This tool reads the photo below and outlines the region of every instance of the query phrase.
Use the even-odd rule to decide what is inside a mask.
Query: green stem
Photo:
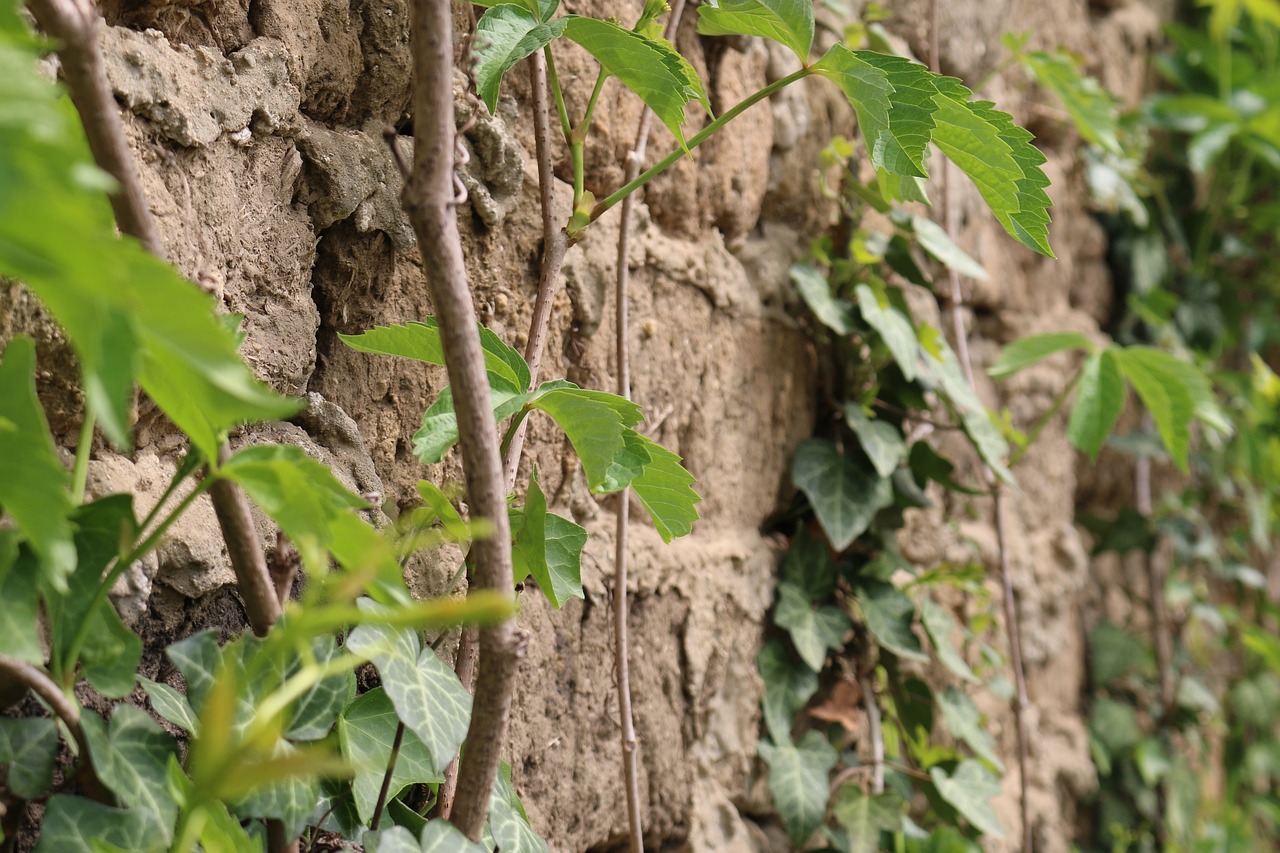
[[[550,45],[546,45],[544,49],[548,74],[548,78],[561,123],[563,133],[567,141],[571,137],[573,129],[571,124],[563,95],[563,91],[559,83],[553,56]]]
[[[646,184],[705,141],[743,112],[789,85],[812,74],[813,68],[803,68],[761,89],[727,111],[707,125],[703,130],[688,140],[684,148],[678,148],[653,166],[597,204],[592,211],[589,222],[593,222],[627,196]]]
[[[139,531],[148,529],[170,498],[185,480],[201,466],[198,465],[187,467],[180,463],[165,490],[139,526]],[[193,449],[188,453],[196,453]]]
[[[72,476],[72,495],[76,504],[83,503],[87,484],[87,472],[96,422],[96,414],[91,403],[86,400],[84,415],[76,452]]]
[[[1009,459],[1007,466],[1011,469],[1019,462],[1036,442],[1047,426],[1058,413],[1071,393],[1079,383],[1083,375],[1083,370],[1079,370],[1072,379],[1056,397],[1048,411],[1039,420],[1025,442]]]
[[[527,416],[529,410],[527,406],[515,414],[502,440],[500,450],[504,459],[521,424]]]
[[[608,77],[608,73],[602,68],[599,73],[582,120],[573,130],[570,139],[571,143],[584,144],[590,128],[596,106],[604,84]]]

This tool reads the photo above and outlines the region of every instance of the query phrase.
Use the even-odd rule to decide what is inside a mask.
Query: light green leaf
[[[347,639],[346,650],[370,659],[377,668],[385,688],[401,719],[418,737],[430,752],[436,770],[442,771],[452,759],[465,738],[473,699],[452,670],[441,661],[430,648],[423,648],[415,630],[365,624],[356,627]],[[370,600],[362,598],[359,602],[360,609],[370,613],[384,608]]]
[[[865,284],[859,284],[855,289],[859,310],[863,318],[879,335],[908,381],[914,381],[918,373],[920,346],[916,332],[910,320],[890,304],[882,289],[875,289]]]
[[[46,653],[41,641],[39,598],[36,583],[41,574],[36,557],[29,549],[23,548],[0,584],[0,599],[5,603],[0,609],[0,652],[27,663],[41,665],[45,663]]]
[[[846,422],[858,438],[862,448],[870,460],[878,475],[883,478],[890,477],[902,461],[906,458],[907,450],[903,435],[897,427],[883,420],[873,420],[867,417],[860,406],[855,403],[847,403],[844,408]]]
[[[538,15],[539,19],[545,21],[550,20],[559,6],[559,0],[517,0],[520,6]],[[488,8],[510,2],[512,0],[474,0],[473,5]]]
[[[571,597],[583,598],[580,564],[582,549],[587,539],[586,531],[574,523],[546,511],[545,497],[539,485],[535,468],[530,481],[523,510],[513,512],[512,526],[514,573],[518,581],[531,574],[546,597],[558,610]]]
[[[206,819],[200,833],[200,843],[204,853],[258,853],[264,849],[261,839],[251,838],[237,819],[233,817],[224,802],[216,800],[204,804],[204,812]]]
[[[814,35],[813,3],[808,0],[711,0],[698,6],[698,33],[705,35],[753,35],[776,41],[790,48],[803,63],[807,63]]]
[[[1207,381],[1194,366],[1166,352],[1149,347],[1133,346],[1114,350],[1119,368],[1132,385],[1151,414],[1166,448],[1180,469],[1186,471],[1190,440],[1190,422],[1196,414],[1196,398],[1207,397]]]
[[[293,703],[291,715],[286,731],[286,737],[292,741],[309,741],[318,740],[328,735],[345,707],[352,701],[356,690],[355,673],[347,669],[317,681]],[[316,666],[323,666],[343,656],[345,652],[330,634],[311,639],[311,656]],[[302,669],[303,659],[295,656],[283,677],[291,678]]]
[[[881,646],[901,657],[928,663],[928,658],[923,652],[920,642],[913,630],[915,607],[910,598],[896,587],[888,583],[869,581],[860,585],[856,591],[856,599],[862,611],[866,625]]]
[[[902,829],[904,814],[904,803],[900,794],[891,789],[875,796],[868,796],[856,785],[842,785],[836,794],[832,809],[832,813],[842,830],[840,834],[842,853],[879,853],[881,832],[896,832]]]
[[[504,853],[548,853],[547,843],[534,832],[511,783],[509,766],[503,761],[491,792],[488,827],[498,849]]]
[[[396,826],[371,834],[367,839],[368,848],[375,853],[421,853],[421,846],[408,829],[400,826]]]
[[[562,34],[567,19],[562,18],[542,23],[533,12],[521,6],[503,2],[487,10],[477,23],[473,38],[475,62],[473,73],[476,89],[491,113],[495,113],[502,78],[515,64],[537,51]]]
[[[640,474],[631,483],[631,488],[649,515],[664,542],[689,534],[699,515],[695,507],[702,499],[692,487],[696,479],[683,467],[679,456],[647,438],[635,433],[650,458]]]
[[[967,682],[976,684],[980,681],[952,643],[951,636],[955,626],[955,621],[947,610],[931,598],[924,598],[919,607],[921,621],[933,644],[940,662],[953,674]]]
[[[400,720],[384,688],[379,687],[360,696],[347,708],[338,724],[338,734],[343,756],[356,772],[351,786],[356,806],[362,822],[368,823],[373,814],[385,775]],[[420,783],[437,783],[443,781],[443,774],[436,768],[431,753],[414,732],[405,727],[387,797],[393,798],[408,785]]]
[[[48,718],[0,718],[0,765],[7,765],[7,778],[5,782],[9,790],[23,799],[34,799],[48,791],[53,782],[53,773],[59,745],[58,731],[55,722]]]
[[[191,735],[198,734],[198,718],[183,693],[166,684],[153,681],[142,676],[138,676],[138,681],[144,688],[155,712],[167,721],[181,728]]]
[[[0,361],[0,416],[13,425],[13,429],[0,430],[0,511],[14,521],[39,557],[42,571],[56,591],[66,592],[68,577],[77,565],[70,518],[74,507],[69,488],[69,476],[57,455],[45,416],[37,397],[34,378],[35,348],[31,338],[18,337],[9,342]]]
[[[184,677],[187,699],[191,707],[198,712],[203,706],[209,691],[213,685],[221,664],[222,653],[218,643],[218,633],[213,630],[206,630],[174,643],[167,648],[166,654]]]
[[[1067,426],[1067,436],[1071,443],[1089,456],[1091,461],[1095,461],[1099,452],[1111,433],[1122,411],[1126,395],[1124,382],[1113,350],[1108,349],[1091,355],[1084,365]]]
[[[40,829],[40,839],[34,853],[96,853],[95,842],[101,841],[132,853],[157,853],[168,849],[168,844],[155,833],[154,825],[142,815],[134,810],[109,807],[81,797],[60,794],[50,798]]]
[[[852,460],[840,454],[832,442],[822,439],[810,439],[799,445],[792,467],[793,482],[806,495],[833,547],[838,551],[844,550],[869,527],[877,512],[892,501],[892,487],[889,481],[865,471]]]
[[[1004,770],[991,735],[982,726],[981,715],[969,696],[952,686],[948,686],[945,690],[935,695],[951,734],[968,745],[978,757],[986,761],[1000,773]]]
[[[1036,81],[1058,97],[1063,104],[1080,134],[1088,141],[1117,156],[1124,153],[1117,138],[1118,116],[1116,100],[1100,86],[1096,79],[1082,74],[1075,59],[1063,50],[1050,53],[1035,51],[1020,56],[1021,61]]]
[[[428,822],[421,832],[421,853],[484,853],[484,847],[467,839],[452,823],[442,819],[435,819]]]
[[[818,689],[818,676],[813,670],[805,666],[798,666],[791,657],[782,641],[774,639],[765,644],[757,658],[757,664],[764,684],[763,715],[770,738],[775,742],[785,742],[789,740],[795,714],[801,710]]]
[[[964,276],[985,282],[989,277],[984,267],[956,244],[941,225],[924,216],[911,216],[909,220],[911,224],[911,228],[921,248],[941,263]]]
[[[625,430],[640,422],[642,415],[638,406],[615,395],[577,388],[566,383],[543,384],[528,405],[546,412],[557,422],[572,444],[582,463],[590,488],[597,493],[608,491],[608,485],[621,486],[609,483],[610,470],[615,460],[626,448]]]
[[[838,334],[845,335],[852,334],[856,329],[856,323],[851,308],[848,303],[833,296],[828,279],[816,268],[807,264],[794,264],[790,269],[790,277],[800,295],[815,317],[824,325]]]
[[[1092,342],[1082,334],[1074,332],[1061,332],[1029,336],[1018,340],[1002,349],[996,362],[987,372],[996,379],[1007,378],[1059,352],[1070,350],[1081,349],[1091,353],[1094,349]]]
[[[1003,827],[989,801],[1001,793],[1000,781],[979,762],[974,760],[965,760],[960,763],[953,774],[949,775],[939,767],[930,768],[930,774],[941,797],[953,806],[977,829],[986,835],[998,838],[1003,838]]]
[[[125,704],[115,706],[108,726],[95,713],[87,712],[82,717],[81,724],[91,755],[95,774],[107,788],[113,792],[121,803],[146,820],[152,833],[167,844],[173,840],[173,831],[178,809],[168,782],[169,757],[176,754],[176,742],[141,709]]]
[[[321,795],[318,775],[314,771],[289,774],[254,786],[246,796],[228,804],[232,813],[241,819],[256,818],[274,818],[283,822],[287,836],[294,837],[301,835],[309,820]],[[287,741],[280,739],[276,744],[272,754],[273,761],[284,761],[295,755],[299,751]],[[239,772],[245,772],[243,768],[239,768]]]
[[[403,357],[429,364],[444,366],[444,351],[435,318],[428,318],[423,322],[411,322],[405,325],[379,326],[358,335],[339,335],[340,339],[351,348],[363,352]],[[528,389],[530,378],[528,367],[521,356],[484,327],[480,327],[481,343],[490,384],[518,393]]]
[[[770,767],[768,785],[778,811],[794,844],[801,848],[812,833],[821,826],[828,802],[828,775],[837,762],[837,755],[830,743],[819,732],[811,731],[805,734],[797,745],[786,742],[779,746],[763,740],[759,746],[760,755]]]
[[[690,68],[669,43],[661,39],[651,39],[608,21],[576,16],[567,16],[564,34],[589,52],[609,74],[616,77],[639,97],[669,129],[681,146],[686,146],[682,130],[685,103],[705,97],[700,81],[690,77]]]
[[[816,673],[822,669],[828,650],[842,648],[844,635],[852,628],[849,618],[840,610],[831,606],[813,608],[802,590],[787,581],[778,585],[778,599],[774,615],[775,624],[788,630],[798,652],[806,665]]]
[[[930,373],[937,382],[979,455],[997,477],[1007,483],[1014,483],[1014,478],[1004,461],[1010,448],[993,421],[989,412],[969,383],[955,354],[944,340],[938,338],[935,342],[938,354],[926,351],[926,363]]]

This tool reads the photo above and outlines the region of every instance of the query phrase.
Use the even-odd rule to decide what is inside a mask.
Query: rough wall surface
[[[177,3],[118,0],[106,7],[109,71],[172,261],[246,320],[245,356],[263,378],[285,393],[310,395],[305,417],[242,437],[294,442],[335,467],[350,487],[381,497],[388,512],[412,501],[416,480],[458,481],[456,458],[424,469],[412,455],[411,437],[444,372],[352,352],[336,336],[431,315],[415,246],[397,200],[401,181],[380,135],[387,123],[409,132],[409,51],[405,0],[213,0]],[[833,133],[852,133],[852,115],[835,90],[815,81],[747,111],[731,128],[649,187],[632,226],[633,394],[646,410],[646,432],[683,456],[705,499],[694,535],[668,547],[642,521],[633,536],[632,678],[642,758],[641,787],[649,849],[730,851],[781,850],[756,756],[760,683],[754,669],[780,544],[759,531],[785,496],[791,451],[813,428],[813,354],[792,318],[786,271],[833,213],[819,191],[817,155]],[[555,612],[534,588],[523,591],[521,620],[533,638],[518,691],[510,759],[533,824],[558,852],[619,847],[624,831],[607,589],[613,527],[611,505],[592,497],[549,422],[533,423],[521,479],[536,465],[550,502],[593,532],[583,573],[587,599]],[[1014,579],[1021,601],[1032,711],[1035,814],[1040,851],[1067,851],[1078,802],[1094,782],[1078,705],[1084,658],[1080,611],[1089,567],[1073,518],[1077,462],[1059,429],[1050,429],[1024,466],[1036,472],[1010,501]],[[1103,236],[1086,211],[1075,139],[1023,79],[1004,72],[981,91],[1039,134],[1054,183],[1056,261],[1043,260],[1010,241],[965,187],[954,193],[964,227],[959,241],[987,266],[992,279],[966,291],[975,361],[987,365],[999,345],[1028,332],[1070,328],[1095,335],[1111,306]],[[517,347],[527,334],[541,240],[524,71],[515,69],[496,116],[481,115],[467,135],[469,207],[461,215],[476,301],[483,322]],[[1168,0],[959,0],[942,4],[942,70],[975,82],[1000,62],[1002,32],[1030,30],[1036,46],[1065,46],[1100,63],[1092,68],[1112,90],[1134,97],[1142,87],[1143,58]],[[238,619],[228,566],[208,507],[198,507],[170,544],[121,591],[135,621],[153,643]],[[566,261],[566,288],[556,302],[544,373],[592,387],[613,387],[611,284],[619,219],[616,212],[600,221]],[[794,69],[794,59],[753,40],[740,50],[698,36],[689,21],[677,41],[705,80],[716,112]],[[911,517],[902,550],[922,564],[975,557],[996,565],[989,506],[946,503]],[[0,338],[24,328],[40,335],[44,393],[55,429],[72,444],[79,414],[58,336],[22,291],[1,292]],[[176,438],[143,407],[135,456],[100,453],[92,471],[95,491],[129,488],[155,495],[172,469]],[[640,116],[639,102],[613,81],[605,87],[587,160],[587,186],[598,195],[616,186]],[[1028,424],[1047,408],[1064,381],[1053,362],[983,395]],[[927,40],[928,0],[889,2],[890,29],[923,57]],[[584,53],[567,50],[558,62],[571,112],[581,112],[594,78]],[[1016,742],[1007,705],[991,695],[977,697],[1010,757]],[[820,3],[819,47],[825,48],[862,8],[855,0],[845,16]],[[570,11],[633,18],[640,3],[579,0]],[[451,566],[415,565],[413,581],[424,593],[440,589]],[[1011,769],[1000,806],[1008,824],[1016,817],[1018,781]],[[649,149],[651,161],[671,150],[674,141],[659,131]]]

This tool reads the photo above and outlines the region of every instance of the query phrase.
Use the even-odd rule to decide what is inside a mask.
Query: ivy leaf
[[[842,853],[879,853],[881,832],[899,832],[903,826],[904,803],[900,794],[891,789],[875,796],[868,796],[856,785],[842,785],[837,791],[831,812],[842,829],[840,836]]]
[[[848,303],[833,296],[828,279],[816,268],[807,264],[795,264],[790,267],[790,277],[801,297],[815,317],[825,326],[840,335],[852,334],[856,330],[857,326],[853,313]],[[707,9],[705,3],[700,9]]]
[[[828,802],[828,775],[837,762],[837,754],[827,739],[817,732],[809,730],[797,745],[785,741],[781,746],[763,740],[759,745],[759,753],[770,768],[768,785],[778,811],[794,844],[800,848],[813,832],[821,826]]]
[[[830,598],[836,581],[837,568],[821,538],[811,535],[806,528],[801,527],[797,533],[788,552],[782,568],[782,578],[804,593],[807,600],[813,603],[820,603]]]
[[[371,850],[375,853],[421,853],[421,846],[408,829],[401,826],[396,826],[370,834],[366,838],[367,849]]]
[[[953,674],[967,682],[976,684],[980,681],[952,643],[951,636],[955,626],[955,621],[947,610],[931,598],[925,598],[920,605],[921,621],[933,644],[940,662]]]
[[[799,445],[792,467],[793,482],[806,495],[834,548],[842,552],[860,535],[868,529],[877,512],[892,502],[892,487],[889,481],[866,472],[852,460],[840,454],[832,442],[822,439],[810,439]]]
[[[638,436],[649,456],[649,461],[638,476],[629,484],[649,515],[663,540],[668,543],[674,538],[689,534],[699,515],[695,507],[702,499],[692,487],[696,479],[682,466],[680,456],[643,436]]]
[[[821,670],[829,649],[839,649],[842,645],[844,636],[851,627],[850,620],[842,611],[832,606],[812,607],[802,590],[788,582],[784,582],[778,585],[778,599],[774,616],[775,624],[788,630],[798,652],[807,666],[816,673]]]
[[[0,652],[27,663],[42,665],[46,659],[46,651],[41,641],[41,617],[37,584],[40,573],[36,556],[24,546],[18,553],[17,558],[0,583],[0,599],[5,603],[0,609]]]
[[[713,0],[698,6],[698,33],[705,35],[747,35],[758,36],[778,42],[790,48],[803,64],[807,63],[814,35],[813,3],[808,0]]]
[[[864,320],[877,332],[907,380],[914,381],[917,375],[920,349],[918,336],[910,320],[903,314],[891,305],[882,287],[873,288],[865,284],[860,284],[854,289],[859,309]]]
[[[682,148],[686,147],[682,129],[685,104],[692,100],[706,99],[700,81],[690,75],[690,68],[669,43],[659,39],[651,39],[608,21],[576,16],[567,16],[564,34],[589,52],[609,74],[616,77],[639,97],[669,129]]]
[[[135,853],[157,853],[168,849],[168,844],[156,834],[153,824],[135,810],[114,808],[81,797],[59,794],[49,800],[40,828],[40,838],[34,853],[101,853],[97,843],[102,842]]]
[[[882,420],[869,419],[857,403],[847,403],[844,408],[845,421],[858,438],[862,448],[880,477],[885,478],[890,477],[907,455],[907,448],[901,431],[892,424]]]
[[[198,735],[198,718],[184,694],[170,686],[138,675],[138,681],[143,687],[156,713],[165,720],[185,731],[190,735]]]
[[[1067,437],[1071,443],[1089,456],[1091,461],[1095,461],[1099,452],[1111,433],[1121,413],[1125,399],[1125,385],[1114,352],[1110,349],[1092,354],[1085,363],[1067,426]]]
[[[999,758],[993,739],[983,726],[980,713],[970,697],[955,687],[949,686],[935,696],[951,734],[968,745],[978,757],[986,761],[999,772],[1004,772],[1004,767]]]
[[[371,660],[377,668],[383,684],[400,718],[418,737],[430,752],[436,771],[442,771],[452,759],[465,738],[471,713],[472,698],[452,670],[441,661],[430,648],[423,648],[415,630],[365,624],[355,627],[345,644],[348,650]],[[361,610],[375,612],[382,608],[371,600],[363,598],[358,603]]]
[[[473,39],[475,62],[473,74],[477,92],[485,102],[491,114],[495,113],[502,77],[517,63],[542,48],[563,33],[567,19],[562,18],[542,23],[533,12],[521,6],[502,2],[489,8],[477,23]]]
[[[167,844],[171,842],[178,808],[168,782],[168,768],[170,757],[176,754],[176,743],[145,711],[123,703],[113,710],[109,725],[104,725],[102,719],[90,711],[82,716],[81,724],[92,758],[94,772],[104,785],[115,794],[119,802],[130,808],[148,823],[150,832]]]
[[[1008,444],[994,423],[989,412],[969,383],[954,353],[946,342],[939,338],[935,342],[938,354],[930,352],[926,355],[926,363],[981,458],[998,478],[1008,483],[1014,483],[1013,476],[1004,461],[1009,451]]]
[[[546,598],[558,609],[571,597],[583,597],[580,564],[582,549],[587,539],[586,530],[572,522],[547,512],[545,496],[539,486],[536,467],[530,479],[524,509],[512,511],[512,527],[514,574],[521,581],[531,573]]]
[[[529,405],[545,412],[556,421],[569,439],[581,461],[591,489],[599,494],[608,491],[608,485],[619,488],[627,484],[609,483],[609,473],[614,461],[626,449],[625,430],[641,421],[642,415],[638,406],[615,395],[578,388],[567,383],[546,383],[536,392]]]
[[[46,718],[0,718],[0,764],[8,767],[5,783],[11,792],[24,799],[34,799],[48,791],[53,782],[53,773],[59,745],[57,726],[53,719]]]
[[[327,736],[344,709],[352,700],[356,691],[355,674],[350,668],[321,679],[314,684],[294,702],[285,737],[292,741],[315,741]],[[322,666],[343,656],[345,652],[331,635],[327,634],[311,639],[311,657],[315,665]],[[292,677],[302,668],[302,658],[294,656],[281,681]]]
[[[806,666],[797,666],[781,640],[768,641],[757,657],[757,665],[764,683],[763,715],[770,738],[776,743],[789,741],[794,716],[818,690],[818,674]]]
[[[435,819],[427,822],[421,833],[421,853],[483,853],[484,847],[469,840],[451,822],[441,819]]]
[[[35,348],[30,338],[20,336],[9,342],[0,361],[0,417],[7,423],[0,427],[0,510],[14,521],[40,559],[41,569],[55,590],[66,593],[68,577],[77,565],[70,516],[74,508],[69,489],[69,476],[57,455],[45,416],[37,398],[34,378]]]
[[[930,774],[941,797],[957,809],[974,827],[987,835],[997,838],[1003,838],[1003,827],[989,801],[1001,793],[1000,781],[979,762],[971,759],[960,762],[954,773],[949,775],[940,767],[930,768]]]
[[[1190,423],[1195,413],[1195,399],[1197,386],[1204,383],[1203,376],[1191,365],[1165,352],[1150,347],[1135,346],[1114,350],[1119,369],[1133,386],[1154,420],[1163,442],[1170,455],[1181,470],[1186,471],[1190,440]]]
[[[915,610],[914,604],[908,596],[892,584],[880,582],[863,582],[856,591],[856,599],[862,611],[867,627],[881,646],[901,657],[926,663],[928,660],[913,629]]]
[[[1047,52],[1033,51],[1019,57],[1035,81],[1058,97],[1062,102],[1077,129],[1086,140],[1117,156],[1122,155],[1123,151],[1117,137],[1118,125],[1117,105],[1115,99],[1101,87],[1096,79],[1082,74],[1075,59],[1064,51]]]
[[[361,821],[367,824],[371,818],[378,799],[400,720],[384,688],[379,687],[361,695],[347,707],[338,724],[338,733],[342,754],[356,772],[352,782],[352,792]],[[443,775],[436,767],[431,753],[413,731],[406,727],[402,737],[387,797],[394,798],[406,786],[419,783],[437,783],[443,781]]]
[[[321,757],[317,753],[314,757],[306,755],[282,738],[276,743],[269,760],[264,763],[279,771],[275,778],[266,779],[256,785],[245,795],[228,803],[232,813],[241,819],[258,818],[273,818],[284,822],[286,832],[291,838],[300,835],[313,813],[316,803],[320,798]],[[256,778],[259,771],[265,768],[260,764],[237,767],[231,771],[245,777]]]
[[[488,827],[498,849],[504,853],[548,853],[547,843],[534,832],[511,783],[509,766],[503,761],[491,792]]]
[[[1081,349],[1092,353],[1094,348],[1092,342],[1082,334],[1074,332],[1061,332],[1029,336],[1018,340],[1002,349],[996,363],[987,371],[993,378],[1002,379],[1013,375],[1022,370],[1034,365],[1055,354],[1063,351]]]
[[[199,711],[203,707],[221,666],[222,652],[218,645],[218,636],[215,630],[206,630],[174,643],[167,648],[166,654],[183,676],[187,690],[186,695],[191,707]]]

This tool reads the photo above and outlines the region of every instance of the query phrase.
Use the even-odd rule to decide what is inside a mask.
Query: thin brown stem
[[[405,730],[405,724],[399,720],[394,737],[388,762],[375,807],[369,827],[372,831],[378,829],[383,811],[386,805]]]
[[[281,604],[253,523],[247,498],[234,482],[218,476],[210,487],[209,492],[252,629],[257,636],[264,638],[281,614]],[[230,456],[228,448],[224,445],[219,451],[219,464],[224,463]]]
[[[88,745],[83,732],[80,709],[72,699],[67,696],[41,668],[9,656],[0,654],[0,674],[7,676],[9,680],[30,688],[52,711],[66,726],[76,743],[82,761],[88,762],[89,757]]]
[[[452,8],[449,0],[415,0],[411,6],[411,32],[414,55],[413,104],[415,143],[412,174],[404,189],[403,204],[414,227],[437,319],[459,426],[459,441],[472,517],[488,519],[493,534],[472,544],[475,567],[473,586],[514,600],[511,541],[498,432],[490,405],[489,388],[464,261],[455,207],[455,123],[452,84],[454,54]],[[525,640],[513,621],[509,620],[479,631],[479,660],[473,709],[464,754],[459,763],[457,793],[451,820],[471,840],[479,843],[506,738],[518,664]]]
[[[884,792],[884,779],[885,749],[881,715],[876,695],[874,675],[861,677],[860,684],[868,725],[868,736],[871,742],[872,752],[872,767],[871,786],[873,795],[878,795]]]

